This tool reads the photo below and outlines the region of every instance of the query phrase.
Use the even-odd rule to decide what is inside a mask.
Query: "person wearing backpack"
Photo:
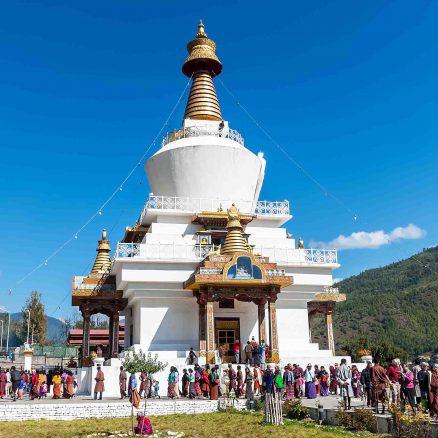
[[[16,370],[15,366],[12,366],[10,370],[11,388],[11,394],[13,398],[13,401],[16,401],[17,397],[17,393],[18,387],[21,381],[21,376],[20,371]]]

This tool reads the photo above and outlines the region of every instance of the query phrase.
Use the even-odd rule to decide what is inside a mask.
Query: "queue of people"
[[[9,398],[14,401],[21,400],[27,396],[30,400],[43,399],[50,395],[55,399],[66,398],[71,398],[75,396],[77,385],[74,375],[70,370],[63,369],[47,370],[41,369],[30,372],[26,370],[22,371],[17,370],[14,365],[9,369],[0,369],[0,399]]]

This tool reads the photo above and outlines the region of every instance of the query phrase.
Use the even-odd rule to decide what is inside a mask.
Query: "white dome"
[[[146,164],[146,170],[151,190],[154,195],[244,201],[253,201],[258,199],[264,176],[265,162],[262,154],[256,155],[247,149],[232,137],[226,123],[222,137],[217,136],[218,122],[202,122],[203,126],[194,128],[194,121],[185,120],[193,126],[186,129],[202,129],[202,133],[198,130],[196,136],[190,136],[169,142],[150,158]],[[208,123],[208,129],[213,129],[209,135],[205,131]]]

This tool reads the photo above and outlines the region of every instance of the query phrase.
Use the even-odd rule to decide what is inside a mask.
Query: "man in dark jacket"
[[[372,376],[371,374],[372,364],[369,360],[366,367],[362,370],[360,380],[362,385],[363,385],[366,396],[367,401],[367,405],[368,407],[372,406]]]
[[[15,366],[10,367],[11,389],[13,397],[13,401],[16,401],[18,387],[21,380],[21,376],[20,372],[17,371]]]

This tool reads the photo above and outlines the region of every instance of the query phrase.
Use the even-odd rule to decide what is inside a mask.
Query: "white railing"
[[[198,271],[199,274],[206,275],[216,275],[221,274],[223,270],[220,268],[212,268],[200,267]]]
[[[180,139],[185,138],[205,136],[212,136],[230,139],[237,142],[243,146],[244,144],[244,139],[242,135],[237,131],[233,129],[228,128],[220,129],[219,127],[215,128],[209,129],[205,127],[191,127],[172,131],[168,133],[163,137],[161,146],[163,147],[169,143]]]
[[[218,249],[216,245],[203,245],[199,244],[193,245],[169,243],[147,243],[143,244],[135,243],[122,243],[118,242],[115,254],[115,258],[124,258],[135,257],[143,259],[161,259],[202,260],[210,253]]]
[[[267,269],[266,274],[268,277],[281,276],[285,276],[286,274],[285,270],[283,269],[271,269],[273,270],[268,270]]]
[[[326,287],[324,287],[324,293],[329,294],[339,294],[339,289],[334,287],[328,286]]]
[[[160,196],[150,194],[138,222],[142,223],[144,218],[149,210],[172,210],[185,212],[193,214],[205,211],[226,211],[233,203],[239,208],[242,213],[261,215],[290,215],[289,203],[287,200],[281,201],[242,201],[184,197]]]
[[[157,242],[153,243],[148,242],[143,244],[135,243],[118,243],[115,253],[115,258],[130,258],[134,257],[142,259],[160,259],[169,260],[173,259],[182,260],[202,260],[210,253],[219,249],[214,245],[195,245]],[[260,254],[264,257],[269,258],[269,261],[273,262],[289,264],[337,264],[337,250],[313,249],[303,249],[268,247],[262,247],[256,245],[253,250],[254,254]],[[283,272],[281,269],[275,272]]]
[[[269,257],[270,261],[281,263],[291,263],[314,264],[337,264],[337,250],[333,249],[301,249],[278,247],[268,247],[257,245],[253,246],[253,253],[265,257]]]
[[[115,256],[116,258],[135,257],[140,255],[140,243],[118,243],[116,250]]]

